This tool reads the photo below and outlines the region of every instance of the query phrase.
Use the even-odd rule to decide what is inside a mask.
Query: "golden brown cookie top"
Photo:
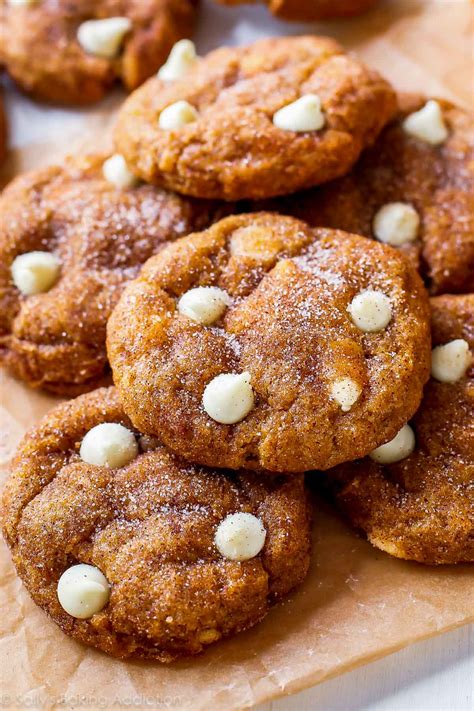
[[[264,468],[275,471],[302,471],[327,467],[365,454],[397,431],[418,407],[429,366],[429,304],[419,277],[403,256],[393,249],[364,238],[330,230],[312,230],[303,221],[262,213],[225,218],[205,232],[175,242],[146,264],[137,279],[128,286],[108,323],[108,354],[125,409],[136,426],[146,433],[159,436],[165,444],[190,460],[214,466]]]
[[[271,13],[286,20],[301,21],[309,21],[324,20],[333,18],[354,16],[367,10],[375,4],[378,0],[261,0],[267,4]],[[248,2],[253,2],[256,0],[218,0],[221,4],[230,5],[236,5]]]
[[[56,407],[22,441],[3,498],[3,526],[16,568],[33,598],[67,634],[117,657],[148,657],[166,661],[202,651],[209,644],[253,625],[265,615],[271,602],[282,597],[306,576],[310,553],[310,513],[303,477],[259,476],[249,472],[209,471],[183,462],[150,438],[141,437],[124,414],[114,388],[98,390]],[[93,566],[105,577],[109,595],[89,618],[79,619],[64,610],[58,599],[58,582],[63,574],[79,563]],[[133,458],[121,467],[87,463],[91,453],[84,450],[85,437],[104,423],[123,425],[136,446]],[[243,513],[261,528],[261,536],[256,543],[229,538],[222,526],[227,517]],[[68,610],[75,605],[74,590],[68,592]]]
[[[435,146],[406,132],[402,124],[407,117],[426,106],[428,99],[419,96],[400,95],[400,111],[396,119],[385,128],[373,147],[366,150],[350,174],[325,186],[273,202],[265,207],[303,219],[315,226],[327,226],[365,235],[389,240],[410,256],[419,267],[433,294],[469,291],[474,283],[474,126],[470,113],[444,100],[437,100],[447,131],[446,139]],[[410,232],[399,211],[392,220],[394,229],[384,228],[380,210],[396,203],[414,209],[418,218]],[[389,216],[385,208],[385,224]]]
[[[196,0],[37,0],[23,6],[9,5],[8,0],[0,0],[0,60],[20,86],[38,99],[67,104],[86,104],[98,101],[118,79],[130,90],[138,86],[161,66],[175,42],[193,32]],[[118,19],[118,23],[98,26],[94,23]]]
[[[105,179],[103,167],[108,156],[71,157],[62,165],[31,172],[18,178],[5,189],[0,200],[0,356],[16,375],[34,385],[46,387],[62,394],[90,389],[106,370],[105,327],[107,319],[126,281],[136,276],[141,265],[166,242],[209,224],[215,205],[183,198],[151,186],[139,184],[121,188]],[[43,253],[41,264],[22,264],[21,255]],[[40,283],[52,259],[54,268],[48,283]],[[114,177],[125,177],[120,171]]]
[[[474,361],[474,295],[439,296],[432,299],[433,355],[432,376],[425,388],[423,402],[410,424],[414,438],[403,459],[389,463],[381,463],[368,458],[341,466],[327,473],[326,483],[333,491],[338,505],[354,526],[363,530],[373,545],[397,557],[433,564],[465,562],[474,562]]]
[[[147,181],[171,188],[186,194],[227,199],[256,198],[287,193],[329,180],[348,171],[364,147],[372,143],[395,109],[395,95],[387,82],[352,56],[346,55],[336,42],[328,38],[304,36],[295,38],[276,38],[261,40],[247,47],[217,49],[202,59],[182,78],[169,83],[154,77],[130,97],[121,110],[116,131],[116,144],[137,174]]]

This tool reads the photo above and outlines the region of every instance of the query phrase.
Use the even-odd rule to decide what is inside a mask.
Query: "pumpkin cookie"
[[[175,41],[192,33],[195,15],[195,0],[0,0],[0,61],[22,89],[39,99],[65,104],[88,104],[100,100],[118,79],[131,91],[160,68]]]
[[[201,652],[208,645],[252,626],[264,617],[271,603],[281,598],[305,578],[310,560],[310,507],[302,476],[259,476],[250,472],[208,471],[184,462],[149,437],[140,436],[123,412],[114,388],[98,390],[56,407],[22,441],[3,498],[3,527],[16,567],[34,601],[49,614],[67,635],[118,657],[148,657],[165,662]]]
[[[430,564],[474,562],[474,362],[472,356],[474,348],[474,295],[464,296],[439,296],[432,299],[433,345],[432,376],[425,389],[423,401],[411,424],[404,427],[394,440],[373,452],[370,458],[344,465],[328,473],[326,483],[333,491],[337,504],[353,525],[364,531],[373,545],[397,557]]]
[[[139,430],[158,437],[173,450],[189,460],[212,466],[262,468],[274,471],[302,471],[328,468],[366,453],[395,434],[418,407],[429,369],[429,305],[419,275],[396,250],[361,237],[330,230],[314,230],[294,219],[264,213],[228,217],[202,233],[191,235],[175,243],[147,262],[138,278],[128,286],[108,323],[108,354],[125,410]]]
[[[419,267],[433,294],[468,292],[474,283],[474,128],[472,118],[467,112],[443,100],[427,100],[419,96],[401,95],[399,115],[382,133],[373,147],[365,151],[350,174],[322,187],[282,199],[264,207],[295,216],[314,226],[328,226],[376,238],[399,248],[409,255]]]
[[[268,5],[269,9],[275,16],[292,21],[313,21],[354,16],[363,13],[375,4],[378,0],[261,0]],[[217,0],[222,4],[235,6],[244,3],[254,2],[257,0]]]
[[[105,325],[125,283],[136,276],[141,265],[167,241],[209,224],[211,217],[211,204],[183,198],[149,186],[137,184],[120,156],[96,156],[71,158],[62,166],[51,167],[21,176],[5,189],[0,200],[0,359],[18,377],[29,383],[62,394],[73,394],[91,389],[103,378],[108,369],[105,348]]]
[[[137,174],[147,181],[198,197],[227,199],[260,198],[283,194],[324,182],[346,173],[356,160],[363,148],[372,143],[395,110],[395,95],[387,82],[352,56],[346,55],[337,43],[328,38],[307,36],[294,38],[276,38],[261,40],[248,47],[218,49],[196,63],[183,77],[173,81],[156,78],[150,80],[127,100],[120,112],[116,132],[117,145]]]

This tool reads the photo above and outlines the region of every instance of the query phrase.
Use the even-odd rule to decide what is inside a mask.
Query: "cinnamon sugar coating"
[[[441,383],[431,378],[425,388],[423,400],[411,424],[416,436],[416,449],[410,456],[396,464],[380,465],[369,459],[343,465],[327,473],[326,484],[332,491],[338,506],[353,526],[364,531],[372,544],[396,557],[432,564],[474,562],[474,361],[465,376],[455,383]],[[474,351],[474,295],[446,295],[431,299],[433,345],[440,345],[455,339],[463,338]]]
[[[121,408],[116,391],[112,388],[98,390],[56,407],[22,440],[3,497],[3,528],[16,568],[34,601],[49,614],[67,635],[117,657],[146,657],[164,662],[201,652],[209,644],[250,627],[264,617],[272,603],[281,598],[306,577],[310,557],[310,507],[302,476],[259,476],[247,471],[236,472],[207,470],[185,463],[155,442],[141,438],[142,448],[136,459],[123,468],[114,469],[86,464],[77,453],[85,433],[101,422],[118,422],[129,428],[131,424]],[[109,603],[89,620],[74,619],[63,610],[57,599],[57,582],[66,569],[78,563],[94,564],[106,577],[111,587]],[[215,529],[227,515],[241,511],[252,513],[261,520],[266,531],[265,545],[257,556],[241,563],[223,558],[214,544]]]
[[[372,148],[365,151],[350,174],[322,187],[265,204],[262,208],[271,209],[303,219],[313,226],[326,226],[373,237],[373,219],[379,208],[388,203],[401,202],[411,204],[420,215],[421,225],[417,241],[400,247],[419,268],[433,294],[469,292],[474,284],[474,123],[469,113],[445,100],[439,100],[449,132],[449,138],[440,146],[432,146],[405,133],[401,124],[404,117],[424,105],[426,98],[413,95],[400,95],[400,113],[383,131]]]
[[[348,172],[363,148],[371,144],[396,109],[395,95],[388,83],[353,57],[345,54],[335,41],[322,37],[304,36],[295,38],[274,38],[261,40],[247,47],[221,48],[204,57],[180,80],[166,83],[158,78],[151,79],[128,99],[120,111],[116,133],[116,144],[136,173],[149,182],[199,197],[227,199],[260,198],[287,193],[327,181]],[[321,130],[299,133],[278,128],[271,122],[275,112],[307,93],[317,94],[322,102],[325,124]],[[165,130],[159,127],[159,116],[166,107],[184,99],[199,112],[196,120],[176,130]]]
[[[107,156],[70,157],[62,166],[49,167],[20,176],[5,189],[0,199],[0,361],[18,377],[33,386],[45,388],[56,393],[72,395],[91,389],[101,382],[108,371],[105,347],[105,327],[107,319],[126,282],[137,275],[141,265],[166,242],[209,224],[216,205],[184,198],[150,186],[143,185],[119,191],[102,177],[102,165]],[[11,276],[11,265],[17,255],[37,250],[51,252],[61,260],[60,278],[48,292],[24,297],[14,285]]]
[[[158,437],[169,447],[191,461],[211,466],[263,468],[274,471],[301,471],[326,468],[362,455],[394,436],[403,423],[416,412],[429,371],[430,352],[428,299],[416,270],[396,250],[361,237],[330,230],[315,230],[292,218],[262,213],[228,217],[200,234],[191,235],[170,245],[143,267],[139,277],[128,286],[109,320],[107,347],[115,381],[127,413],[138,429]],[[256,406],[236,425],[223,425],[208,416],[201,405],[205,386],[220,373],[250,373]],[[183,293],[196,286],[216,286],[226,291],[233,301],[220,320],[213,327],[205,327],[180,314],[176,304]],[[382,291],[390,300],[393,315],[387,328],[375,333],[364,333],[353,324],[347,309],[354,296],[368,288]],[[333,382],[348,377],[360,386],[361,395],[347,413],[331,396]]]
[[[39,99],[64,104],[87,104],[99,101],[118,79],[129,90],[135,89],[162,65],[176,41],[191,34],[195,17],[196,0],[45,0],[26,7],[11,7],[4,0],[0,1],[0,61],[22,89]],[[102,19],[112,17],[125,17],[132,21],[132,29],[125,37],[120,55],[115,59],[107,59],[86,53],[77,40],[78,27],[85,21]]]
[[[287,20],[298,21],[309,21],[324,20],[333,18],[348,17],[363,13],[375,4],[378,0],[261,0],[268,5],[270,11],[276,16]],[[222,4],[233,6],[249,2],[255,2],[259,0],[217,0]]]

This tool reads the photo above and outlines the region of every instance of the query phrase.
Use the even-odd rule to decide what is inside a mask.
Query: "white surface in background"
[[[259,711],[474,711],[474,627],[468,626],[425,642],[419,643],[383,659],[341,676],[294,696],[260,706]],[[263,7],[226,8],[217,6],[210,0],[204,0],[195,40],[199,53],[203,54],[221,44],[243,44],[268,35],[299,34],[310,31],[322,31],[319,25],[287,24],[271,18]],[[98,109],[62,110],[47,108],[49,122],[45,123],[45,107],[34,103],[9,89],[6,103],[10,121],[10,144],[18,148],[27,143],[40,143],[57,135],[71,135],[71,141],[83,133],[83,117],[94,113]],[[118,92],[101,103],[100,107],[107,107],[119,102],[122,95]],[[423,86],[426,92],[435,88]],[[436,77],[431,84],[436,87]],[[443,0],[448,4],[453,0]]]
[[[399,652],[323,683],[296,695],[258,706],[256,711],[474,711],[474,626],[465,626],[460,629],[408,647]]]

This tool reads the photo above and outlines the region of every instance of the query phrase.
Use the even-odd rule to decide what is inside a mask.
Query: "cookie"
[[[432,376],[425,389],[422,404],[411,423],[398,438],[400,444],[393,443],[377,450],[368,458],[341,466],[327,473],[326,484],[332,491],[338,506],[353,526],[363,531],[374,546],[396,557],[431,564],[474,562],[474,426],[474,295],[448,295],[432,298],[433,347]]]
[[[336,42],[329,38],[306,36],[294,38],[274,38],[261,40],[248,47],[220,48],[201,59],[182,77],[174,81],[152,78],[131,96],[120,111],[116,131],[116,144],[136,173],[146,181],[194,196],[231,200],[268,197],[291,192],[330,180],[348,172],[364,147],[371,144],[395,110],[395,95],[387,82],[352,56],[346,55]]]
[[[294,472],[328,468],[366,453],[395,434],[418,407],[429,370],[429,303],[418,274],[396,250],[361,237],[330,230],[314,230],[294,219],[263,213],[228,217],[206,231],[181,239],[147,262],[137,279],[129,284],[108,322],[108,354],[125,410],[139,430],[155,436],[186,459],[203,464],[236,469],[243,467]]]
[[[1,0],[0,5],[0,61],[22,89],[38,99],[63,104],[88,104],[98,101],[119,79],[128,90],[134,89],[154,73],[165,60],[174,43],[192,32],[195,16],[196,0],[22,0]]]
[[[123,412],[115,390],[103,388],[58,406],[23,438],[3,498],[3,525],[14,563],[31,596],[69,636],[117,657],[145,657],[167,662],[203,651],[208,645],[252,626],[264,617],[272,603],[280,599],[305,578],[310,561],[310,509],[303,476],[259,476],[247,471],[236,472],[208,470],[185,463],[151,438],[140,436]]]
[[[95,156],[70,158],[64,165],[39,170],[17,178],[4,192],[0,200],[0,361],[18,377],[33,386],[45,388],[53,392],[70,395],[89,390],[102,380],[108,369],[105,348],[105,327],[107,319],[126,282],[137,275],[141,265],[166,242],[210,223],[212,211],[210,203],[183,198],[151,186],[136,184],[121,157]]]
[[[263,0],[268,6],[270,11],[276,16],[287,20],[296,21],[313,21],[355,16],[364,12],[377,3],[377,0]],[[233,6],[249,2],[253,2],[256,0],[218,0],[221,4]]]
[[[472,117],[465,111],[444,100],[427,100],[419,96],[401,95],[399,116],[385,128],[373,147],[366,150],[350,174],[322,187],[276,201],[264,207],[295,216],[315,226],[327,226],[377,238],[401,249],[418,265],[433,294],[470,292],[474,283],[474,131]],[[414,118],[416,123],[441,130],[434,144],[427,141],[430,135],[410,132]]]

